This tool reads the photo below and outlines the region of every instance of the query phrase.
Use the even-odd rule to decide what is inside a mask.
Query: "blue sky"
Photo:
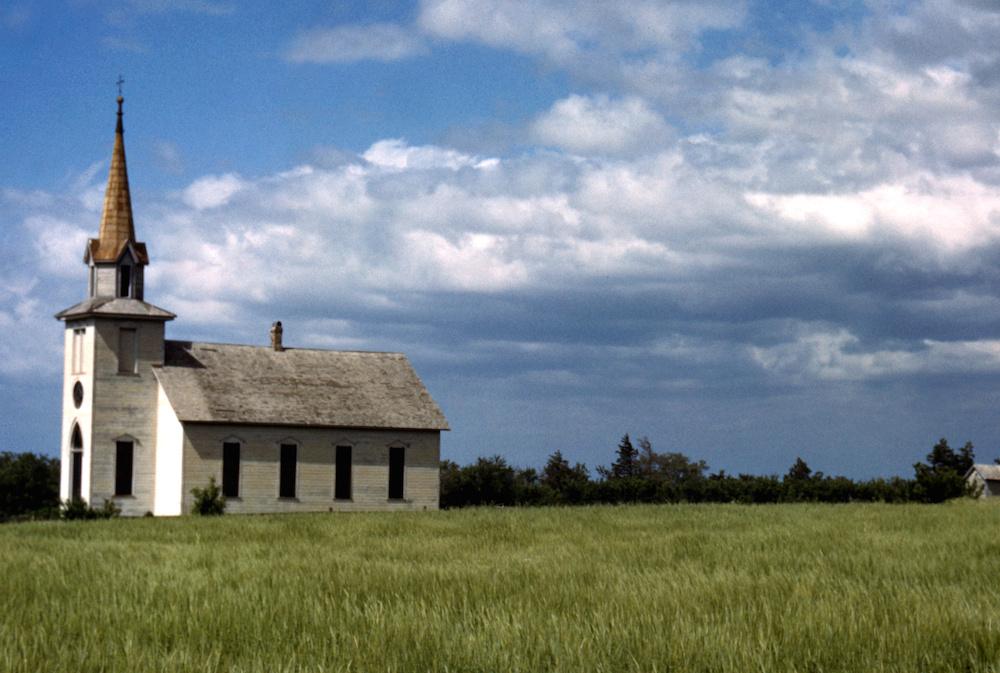
[[[137,230],[151,251],[147,299],[178,314],[167,333],[173,338],[264,344],[271,321],[281,318],[289,345],[406,352],[453,425],[443,441],[443,456],[462,462],[498,452],[519,465],[539,466],[554,449],[591,466],[607,463],[621,434],[648,435],[656,449],[682,451],[728,472],[781,473],[800,455],[815,469],[859,477],[908,473],[939,437],[973,442],[985,462],[1000,455],[1000,273],[1000,6],[989,0],[714,0],[630,3],[539,1],[296,2],[281,4],[234,0],[16,1],[0,6],[0,89],[3,93],[0,236],[0,450],[57,451],[62,326],[50,316],[85,293],[84,240],[96,234],[114,127],[115,79],[124,76],[126,143]]]

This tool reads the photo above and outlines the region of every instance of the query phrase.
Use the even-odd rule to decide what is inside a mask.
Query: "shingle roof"
[[[165,364],[153,371],[181,422],[198,422],[433,430],[448,430],[447,421],[403,354],[289,348],[279,352],[268,347],[172,341],[165,341]]]
[[[117,297],[91,297],[56,314],[55,317],[62,320],[82,318],[94,315],[105,317],[124,317],[138,319],[147,319],[170,320],[176,317],[175,314],[143,301],[131,298]]]
[[[975,464],[970,469],[966,476],[975,470],[985,481],[1000,481],[1000,465],[994,464]]]

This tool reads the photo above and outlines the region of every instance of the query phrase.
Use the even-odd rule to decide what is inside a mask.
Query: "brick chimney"
[[[277,321],[272,324],[270,331],[270,335],[271,347],[276,351],[283,351],[284,349],[282,341],[283,334],[283,330],[281,321]]]

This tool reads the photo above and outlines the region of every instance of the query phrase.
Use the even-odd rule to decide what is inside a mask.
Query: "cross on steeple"
[[[122,95],[122,85],[123,85],[125,81],[120,73],[116,82],[116,83],[118,90],[118,94],[120,98]]]

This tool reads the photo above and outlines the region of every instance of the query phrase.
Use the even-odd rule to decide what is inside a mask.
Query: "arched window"
[[[132,281],[132,266],[123,264],[118,267],[118,279],[119,283],[118,294],[117,296],[126,298],[131,296]]]
[[[78,425],[75,422],[72,430],[70,443],[71,451],[71,499],[75,501],[81,499],[82,493],[82,475],[83,453],[83,444],[82,435]]]

